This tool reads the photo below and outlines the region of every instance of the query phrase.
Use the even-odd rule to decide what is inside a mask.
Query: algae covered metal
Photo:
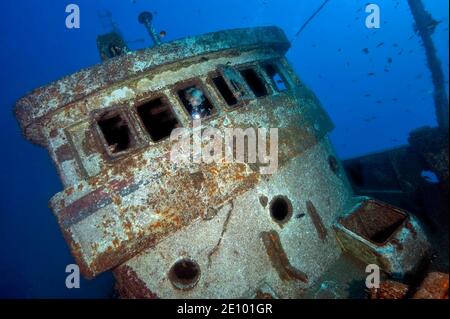
[[[72,253],[84,276],[92,278],[107,270],[113,270],[122,297],[173,298],[219,298],[260,297],[289,298],[298,297],[319,278],[343,252],[334,230],[341,214],[350,211],[354,204],[352,189],[327,137],[333,126],[314,94],[304,85],[293,71],[285,57],[290,44],[282,30],[275,26],[221,31],[161,44],[152,48],[105,58],[103,63],[68,76],[45,87],[37,89],[16,103],[16,115],[26,138],[47,148],[57,168],[65,189],[51,199],[50,204]],[[184,128],[205,138],[204,130],[213,128],[218,136],[225,138],[226,129],[236,129],[234,138],[249,142],[253,137],[272,157],[270,163],[259,157],[257,161],[240,160],[204,162],[191,160],[197,155],[189,154],[190,160],[182,165],[171,160],[171,154],[178,145],[171,135],[173,131]],[[199,126],[195,126],[196,114],[190,105],[188,94],[199,90],[208,112]],[[252,136],[251,132],[272,132],[265,146],[265,134]],[[415,231],[421,233],[420,225],[414,223]],[[204,138],[199,145],[209,143]],[[355,235],[351,240],[360,241]]]

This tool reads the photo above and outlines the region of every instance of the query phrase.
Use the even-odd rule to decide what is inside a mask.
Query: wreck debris
[[[312,220],[316,230],[319,238],[323,241],[326,239],[327,235],[327,231],[323,223],[321,218],[312,202],[308,200],[306,203],[306,206],[308,214]]]
[[[427,275],[418,288],[395,281],[391,280],[383,281],[378,288],[371,288],[369,292],[369,298],[372,299],[410,299],[408,298],[417,299],[449,299],[449,275],[444,273],[436,272],[432,272]]]
[[[383,244],[389,239],[407,219],[407,215],[400,211],[392,210],[389,206],[385,206],[373,201],[368,201],[363,205],[353,214],[341,222],[344,225],[349,229],[359,234],[368,240],[379,244]],[[398,245],[398,240],[395,244]]]
[[[308,281],[308,276],[303,272],[297,269],[291,265],[285,252],[283,249],[278,233],[272,230],[268,232],[262,232],[261,237],[265,247],[268,257],[269,257],[273,267],[276,269],[280,278],[285,281],[294,279],[307,283]]]
[[[388,280],[381,283],[380,284],[379,288],[371,288],[369,292],[369,299],[404,299],[410,290],[410,286],[404,284],[396,281]]]
[[[393,276],[401,278],[406,274],[417,270],[430,251],[430,245],[422,228],[415,217],[395,207],[380,201],[364,197],[357,198],[354,207],[341,218],[335,225],[337,236],[344,250],[351,252],[357,257],[368,264],[376,264],[382,269]]]
[[[249,207],[241,204],[233,214],[240,222],[231,234],[233,241],[223,241],[231,219],[230,211],[219,229],[212,236],[205,227],[215,224],[214,217],[225,204],[254,192],[267,196],[260,202],[268,209],[269,199],[299,189],[298,180],[282,187],[272,185],[272,176],[261,176],[258,170],[241,163],[218,164],[190,163],[185,167],[169,160],[170,151],[173,146],[167,134],[174,127],[191,128],[192,119],[178,93],[182,89],[194,84],[200,85],[217,113],[203,121],[202,125],[219,128],[278,127],[280,145],[277,178],[286,178],[306,165],[318,165],[317,173],[306,176],[306,180],[326,180],[319,175],[327,171],[326,160],[318,162],[309,158],[298,159],[303,154],[311,151],[315,159],[333,154],[327,135],[334,127],[314,94],[301,83],[284,56],[290,45],[284,33],[276,26],[222,31],[179,40],[113,58],[104,63],[80,71],[32,92],[16,103],[16,114],[26,138],[48,148],[63,182],[64,189],[53,197],[50,204],[72,253],[84,276],[90,279],[109,269],[116,269],[121,288],[133,282],[126,276],[120,276],[120,268],[129,267],[144,284],[159,296],[171,297],[181,292],[167,279],[175,259],[188,257],[207,269],[209,274],[231,268],[221,260],[213,263],[214,255],[231,253],[237,264],[256,285],[261,279],[256,276],[255,265],[237,256],[238,248],[227,249],[241,240],[249,248],[260,233],[272,225],[272,219],[249,213],[252,208],[265,211],[263,207]],[[186,229],[194,226],[199,228],[198,238],[207,237],[214,247],[205,247],[199,252],[185,246],[182,251],[175,250],[185,242]],[[218,283],[209,281],[188,291],[191,296],[213,296],[229,290],[221,288],[236,284],[230,281]],[[334,185],[319,185],[335,201],[345,201],[351,199],[351,192],[344,180]],[[156,275],[148,276],[148,269],[165,260],[162,284]],[[298,238],[300,231],[295,227],[284,232]],[[338,253],[338,244],[330,242],[327,249]],[[177,238],[178,243],[164,249],[164,243]],[[275,291],[282,296],[290,297],[296,293]],[[324,269],[319,269],[310,276],[318,276]],[[331,262],[336,256],[331,254],[325,258]],[[257,190],[263,182],[270,187]],[[337,211],[329,209],[325,213],[330,216]],[[246,292],[233,291],[238,297]],[[289,218],[290,205],[281,205],[287,208]],[[156,259],[151,258],[153,252],[158,255]],[[264,256],[265,251],[255,253]]]
[[[444,273],[437,272],[429,273],[420,286],[415,294],[414,293],[413,299],[449,299],[449,275]]]
[[[430,70],[434,87],[434,98],[437,121],[440,127],[448,129],[449,125],[449,105],[446,88],[445,79],[440,60],[437,56],[435,47],[432,39],[432,35],[438,22],[434,20],[429,12],[427,12],[421,0],[408,0],[408,3],[415,21],[415,30],[421,38],[426,55],[428,66]]]
[[[268,274],[274,280],[272,297],[287,298],[298,296],[298,289],[279,289],[288,279],[298,288],[298,280],[309,286],[326,270],[310,257],[302,259],[303,272],[291,265],[288,258],[294,260],[320,250],[324,265],[329,265],[338,258],[341,251],[336,240],[325,240],[330,226],[322,223],[322,218],[333,221],[343,209],[352,203],[352,192],[344,177],[329,179],[330,167],[327,157],[334,154],[328,135],[334,127],[313,92],[306,88],[289,65],[285,55],[290,45],[283,31],[275,26],[221,31],[157,45],[152,48],[117,56],[102,64],[83,70],[32,92],[16,103],[16,114],[26,138],[48,148],[65,188],[52,198],[51,207],[83,276],[91,278],[112,268],[124,297],[168,298],[179,297],[188,298],[253,296]],[[168,135],[173,128],[191,128],[193,117],[180,95],[179,91],[195,84],[201,87],[216,112],[202,122],[202,128],[279,128],[278,170],[268,176],[244,163],[188,163],[184,166],[169,160],[173,144]],[[300,189],[310,194],[308,212],[313,222],[268,232],[274,226],[271,218],[254,212],[268,212],[268,198],[272,199],[272,216],[283,224],[293,216],[291,196],[298,196]],[[213,217],[231,200],[234,206],[219,219]],[[312,204],[324,200],[319,216]],[[288,257],[281,244],[286,239],[285,249],[293,254]],[[297,219],[306,215],[296,212]],[[260,237],[266,249],[257,249],[261,247]],[[316,240],[316,231],[323,242]]]

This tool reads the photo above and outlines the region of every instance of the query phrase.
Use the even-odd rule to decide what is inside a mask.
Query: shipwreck
[[[123,298],[301,298],[308,292],[344,253],[354,256],[364,264],[376,264],[387,274],[399,278],[415,270],[429,254],[430,245],[420,222],[405,210],[371,197],[356,195],[342,163],[337,157],[328,137],[333,125],[314,93],[303,84],[284,56],[291,46],[283,31],[275,26],[221,31],[163,43],[151,25],[151,14],[145,12],[138,20],[146,26],[155,43],[154,47],[132,52],[116,32],[99,37],[97,44],[103,63],[80,71],[32,92],[17,102],[15,112],[24,134],[30,141],[47,148],[65,188],[50,200],[50,204],[77,264],[86,278],[94,278],[100,273],[112,270],[117,281],[117,288]],[[174,128],[192,127],[194,115],[183,93],[193,88],[202,92],[209,111],[202,119],[202,125],[217,128],[278,128],[278,169],[272,174],[261,174],[258,163],[193,163],[181,168],[168,160],[172,143],[169,137]]]

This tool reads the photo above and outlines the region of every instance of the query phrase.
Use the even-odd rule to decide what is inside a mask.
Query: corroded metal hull
[[[293,72],[284,56],[290,45],[281,29],[273,27],[223,31],[177,41],[112,59],[100,65],[79,72],[31,93],[17,103],[16,114],[26,137],[48,149],[66,189],[51,198],[51,206],[78,265],[88,279],[113,268],[122,295],[126,297],[202,298],[271,296],[277,298],[295,298],[314,283],[342,253],[333,228],[340,214],[352,208],[352,190],[328,140],[328,134],[334,127],[312,92],[307,89]],[[193,84],[203,87],[216,112],[201,124],[221,130],[227,128],[278,128],[278,169],[272,174],[261,174],[261,163],[190,163],[182,167],[169,160],[173,143],[168,137],[156,142],[148,135],[136,109],[148,100],[163,96],[181,127],[192,127],[192,120],[177,92],[183,87]],[[236,76],[250,94],[231,109],[214,86],[213,77],[220,75],[230,82],[229,73],[243,68],[251,68],[261,78],[266,94],[260,97],[252,94],[242,78]],[[128,130],[126,149],[113,153],[99,121],[105,115],[119,117]],[[287,90],[279,90],[264,68],[268,62],[276,66],[287,86]],[[284,211],[281,217],[276,211],[280,209]]]

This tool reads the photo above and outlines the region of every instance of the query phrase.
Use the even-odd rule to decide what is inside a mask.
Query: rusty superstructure
[[[385,271],[399,273],[410,271],[427,252],[428,245],[420,225],[407,213],[367,198],[355,198],[348,180],[328,138],[333,126],[314,94],[301,82],[284,56],[291,44],[277,26],[222,31],[183,39],[139,51],[122,54],[36,90],[17,102],[16,114],[25,135],[31,141],[47,148],[57,168],[65,189],[52,198],[50,204],[72,253],[85,276],[90,279],[107,270],[113,269],[122,297],[174,298],[268,297],[283,298],[300,297],[342,254],[343,248],[368,262],[379,261]],[[211,113],[201,124],[215,128],[279,128],[278,171],[269,175],[260,174],[259,163],[192,163],[182,168],[169,159],[172,142],[168,137],[173,128],[192,127],[192,115],[182,93],[193,86],[205,94]],[[375,226],[370,229],[365,220]]]

